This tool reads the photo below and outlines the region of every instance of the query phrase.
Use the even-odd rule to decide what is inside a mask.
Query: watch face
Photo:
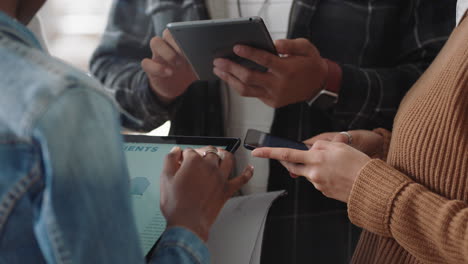
[[[323,110],[328,110],[332,108],[336,103],[337,102],[337,98],[336,96],[324,93],[321,93],[314,102],[313,105],[313,106]]]

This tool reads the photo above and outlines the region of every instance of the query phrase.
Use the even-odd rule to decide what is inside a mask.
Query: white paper
[[[232,198],[226,204],[222,210],[211,230],[209,239],[207,244],[211,255],[211,263],[216,264],[233,264],[246,263],[255,264],[260,263],[260,256],[263,238],[263,233],[267,215],[273,201],[283,194],[285,191],[280,191]]]

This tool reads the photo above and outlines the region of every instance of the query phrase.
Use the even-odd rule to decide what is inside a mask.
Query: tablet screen
[[[231,147],[239,144],[239,139],[220,139],[214,140],[213,144],[206,144],[211,138],[193,138],[157,137],[135,136],[125,136],[124,151],[127,161],[130,178],[130,185],[131,197],[136,225],[143,251],[145,255],[149,252],[164,231],[166,226],[166,222],[160,210],[160,174],[162,171],[165,157],[175,145],[184,148],[198,148],[210,145],[232,151],[238,147]],[[193,144],[180,144],[182,143],[191,143]]]

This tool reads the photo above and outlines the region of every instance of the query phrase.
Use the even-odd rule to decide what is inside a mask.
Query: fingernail
[[[171,149],[170,153],[172,153],[180,150],[180,147],[179,146],[175,146]]]
[[[254,167],[251,165],[249,165],[245,168],[244,173],[247,174],[248,177],[252,177],[254,173]]]
[[[167,76],[171,76],[173,72],[171,69],[167,68],[165,69],[165,73]]]
[[[242,51],[242,50],[241,46],[237,45],[235,47],[234,45],[233,51],[236,53],[238,53]]]

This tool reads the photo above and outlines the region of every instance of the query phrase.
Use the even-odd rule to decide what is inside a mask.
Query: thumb
[[[183,54],[180,48],[174,39],[170,31],[166,28],[163,32],[163,39],[169,43],[173,49],[175,49],[179,54]]]
[[[318,54],[318,51],[314,45],[308,40],[304,38],[300,38],[296,39],[284,39],[276,40],[275,43],[276,48],[278,53],[281,54],[289,55],[304,56],[309,56],[313,55]]]
[[[229,197],[229,198],[233,195],[253,177],[254,170],[254,166],[248,166],[243,172],[240,176],[237,177],[230,180],[229,180],[228,184],[227,197]]]

